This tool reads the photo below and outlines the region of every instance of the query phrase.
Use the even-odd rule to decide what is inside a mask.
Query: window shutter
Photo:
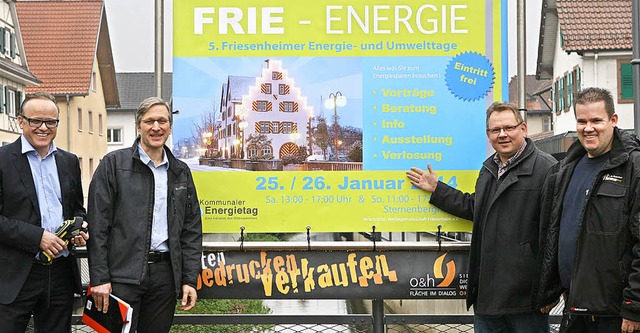
[[[559,110],[558,103],[558,81],[555,81],[553,85],[552,94],[553,105],[553,109],[558,115]]]
[[[5,109],[3,99],[3,95],[4,88],[2,84],[0,84],[0,113],[3,113]]]
[[[16,109],[18,114],[20,112],[20,108],[22,101],[22,92],[20,91],[16,91]]]
[[[16,35],[13,33],[11,33],[10,36],[10,55],[12,59],[15,58],[16,54]]]
[[[4,95],[5,97],[3,105],[4,105],[7,113],[11,115],[11,110],[7,107],[9,107],[8,102],[10,98],[9,93],[9,89],[6,89],[5,87]],[[15,117],[15,114],[14,115]]]
[[[4,53],[5,47],[5,28],[3,27],[1,28],[0,29],[0,53]]]
[[[620,90],[620,95],[621,99],[634,99],[633,78],[633,66],[629,63],[623,63],[620,67],[620,81],[621,85]]]

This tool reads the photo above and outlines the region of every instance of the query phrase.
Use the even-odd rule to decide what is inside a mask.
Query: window
[[[89,133],[93,133],[93,113],[92,111],[88,111],[88,129]]]
[[[542,131],[544,132],[551,131],[551,116],[543,116],[542,121]]]
[[[257,101],[257,109],[256,111],[264,112],[267,111],[267,102],[265,101]]]
[[[633,77],[633,67],[630,62],[630,59],[617,59],[618,75],[618,103],[633,103],[634,94]]]
[[[270,133],[270,122],[260,122],[260,133]]]
[[[289,86],[284,84],[279,84],[279,94],[281,95],[285,95],[289,93]]]
[[[91,178],[93,175],[94,167],[93,158],[89,158],[89,177]]]
[[[253,145],[249,145],[251,146],[248,146],[247,151],[248,156],[246,157],[250,158],[254,157],[258,155],[258,150],[257,146]]]
[[[92,71],[91,80],[91,88],[93,92],[95,92],[97,88],[97,73],[94,71]]]
[[[16,91],[8,87],[6,87],[5,94],[6,108],[7,114],[10,116],[14,116],[14,118],[17,114],[16,105]]]
[[[279,122],[273,122],[272,121],[271,126],[272,133],[280,133]]]
[[[84,130],[83,129],[82,123],[82,110],[83,109],[79,108],[77,110],[78,129],[80,131]]]
[[[84,169],[83,164],[83,159],[82,157],[78,157],[80,170],[81,172],[81,177],[82,179],[83,169]]]
[[[272,147],[269,145],[265,145],[261,147],[262,154],[260,155],[268,155],[272,154]]]
[[[571,108],[573,104],[574,92],[574,82],[573,71],[572,71],[566,74],[567,89],[566,90],[566,97],[567,95],[566,101],[566,105],[565,110],[566,110]]]
[[[575,66],[572,70],[567,72],[561,77],[557,79],[554,83],[552,91],[553,108],[558,116],[563,111],[567,112],[572,109],[575,97],[581,90],[581,72],[579,67]]]
[[[122,128],[108,128],[107,131],[107,142],[110,144],[120,144],[123,142],[122,139]]]
[[[100,136],[102,136],[104,134],[103,131],[103,118],[101,114],[100,113],[98,117],[99,119],[99,129],[98,131]]]
[[[564,75],[558,79],[554,84],[554,98],[555,110],[558,115],[566,108],[565,102],[566,92],[565,85],[566,83]]]
[[[10,57],[11,55],[11,44],[12,40],[11,35],[11,31],[7,29],[4,32],[4,48],[3,52],[6,56]]]
[[[285,112],[294,112],[294,107],[295,103],[290,101],[288,102],[282,102],[282,111]]]
[[[273,71],[272,74],[272,80],[281,80],[282,78],[282,73],[277,71]]]
[[[267,94],[271,94],[272,89],[272,85],[269,83],[264,83],[266,84],[262,84],[262,93]]]
[[[283,123],[282,124],[282,129],[281,133],[288,134],[292,133],[292,131],[293,123],[289,122],[285,122]]]

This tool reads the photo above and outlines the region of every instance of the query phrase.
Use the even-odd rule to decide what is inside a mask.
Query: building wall
[[[624,52],[600,52],[596,54],[592,53],[585,53],[585,56],[581,56],[574,52],[569,54],[562,50],[560,45],[561,37],[558,32],[557,42],[554,60],[554,80],[556,80],[567,72],[573,70],[574,66],[578,65],[581,69],[581,89],[592,87],[606,88],[611,92],[614,98],[615,110],[619,117],[618,127],[625,129],[630,129],[634,127],[633,107],[632,103],[619,104],[617,99],[618,93],[618,70],[617,59],[632,58],[632,51]],[[575,118],[573,106],[571,106],[568,111],[562,113],[558,116],[554,113],[554,134],[558,134],[570,131],[575,131]]]
[[[64,96],[59,98],[58,103],[61,113],[61,119],[60,124],[55,142],[57,146],[76,154],[81,161],[83,191],[86,199],[88,192],[88,187],[94,171],[107,151],[107,138],[106,134],[107,122],[107,117],[101,80],[96,58],[94,60],[94,70],[96,74],[95,87],[89,90],[88,96],[70,96],[68,104]],[[99,121],[101,115],[103,121]],[[92,122],[92,129],[89,123]],[[92,116],[90,122],[90,112]]]
[[[0,58],[6,59],[11,61],[17,65],[22,66],[20,38],[16,35],[15,25],[12,13],[12,5],[3,1],[0,4],[0,27],[9,31],[15,38],[16,52],[13,58],[0,51]],[[16,101],[15,110],[15,114],[8,115],[3,105],[0,114],[0,146],[13,142],[22,134],[16,118],[19,113],[19,101]],[[2,104],[5,104],[5,89],[9,87],[20,93],[20,99],[23,100],[25,93],[25,84],[17,82],[9,78],[8,73],[0,72],[0,82],[2,89],[0,93]]]
[[[137,135],[135,123],[135,112],[124,111],[118,110],[120,111],[108,112],[108,128],[118,128],[122,129],[122,143],[119,144],[115,143],[108,143],[108,152],[123,148],[130,147],[133,143]]]

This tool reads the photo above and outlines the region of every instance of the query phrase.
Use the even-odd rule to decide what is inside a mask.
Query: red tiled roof
[[[557,2],[558,19],[562,36],[562,49],[568,52],[575,51],[604,50],[632,50],[632,0],[563,0]]]
[[[67,0],[63,1],[18,1],[16,5],[28,64],[30,69],[43,82],[39,87],[27,87],[28,92],[40,90],[45,90],[53,94],[87,94],[89,90],[93,63],[97,45],[103,5],[102,0]]]

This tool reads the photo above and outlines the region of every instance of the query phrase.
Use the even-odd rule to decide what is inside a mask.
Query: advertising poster
[[[468,251],[437,252],[433,251],[395,251],[391,252],[357,251],[300,251],[296,252],[276,251],[224,251],[222,252],[203,252],[203,269],[198,279],[197,288],[199,298],[246,299],[407,299],[465,299],[467,291],[468,277],[467,271]]]
[[[507,99],[506,1],[364,1],[248,1],[174,0],[173,108],[181,110],[174,126],[174,143],[194,135],[200,146],[201,163],[214,167],[215,172],[194,172],[202,212],[204,232],[263,232],[323,232],[382,231],[434,231],[471,231],[471,223],[447,214],[429,204],[429,193],[412,187],[404,173],[413,166],[425,169],[430,163],[442,181],[465,192],[472,192],[482,162],[492,151],[485,134],[485,111],[492,102]]]

